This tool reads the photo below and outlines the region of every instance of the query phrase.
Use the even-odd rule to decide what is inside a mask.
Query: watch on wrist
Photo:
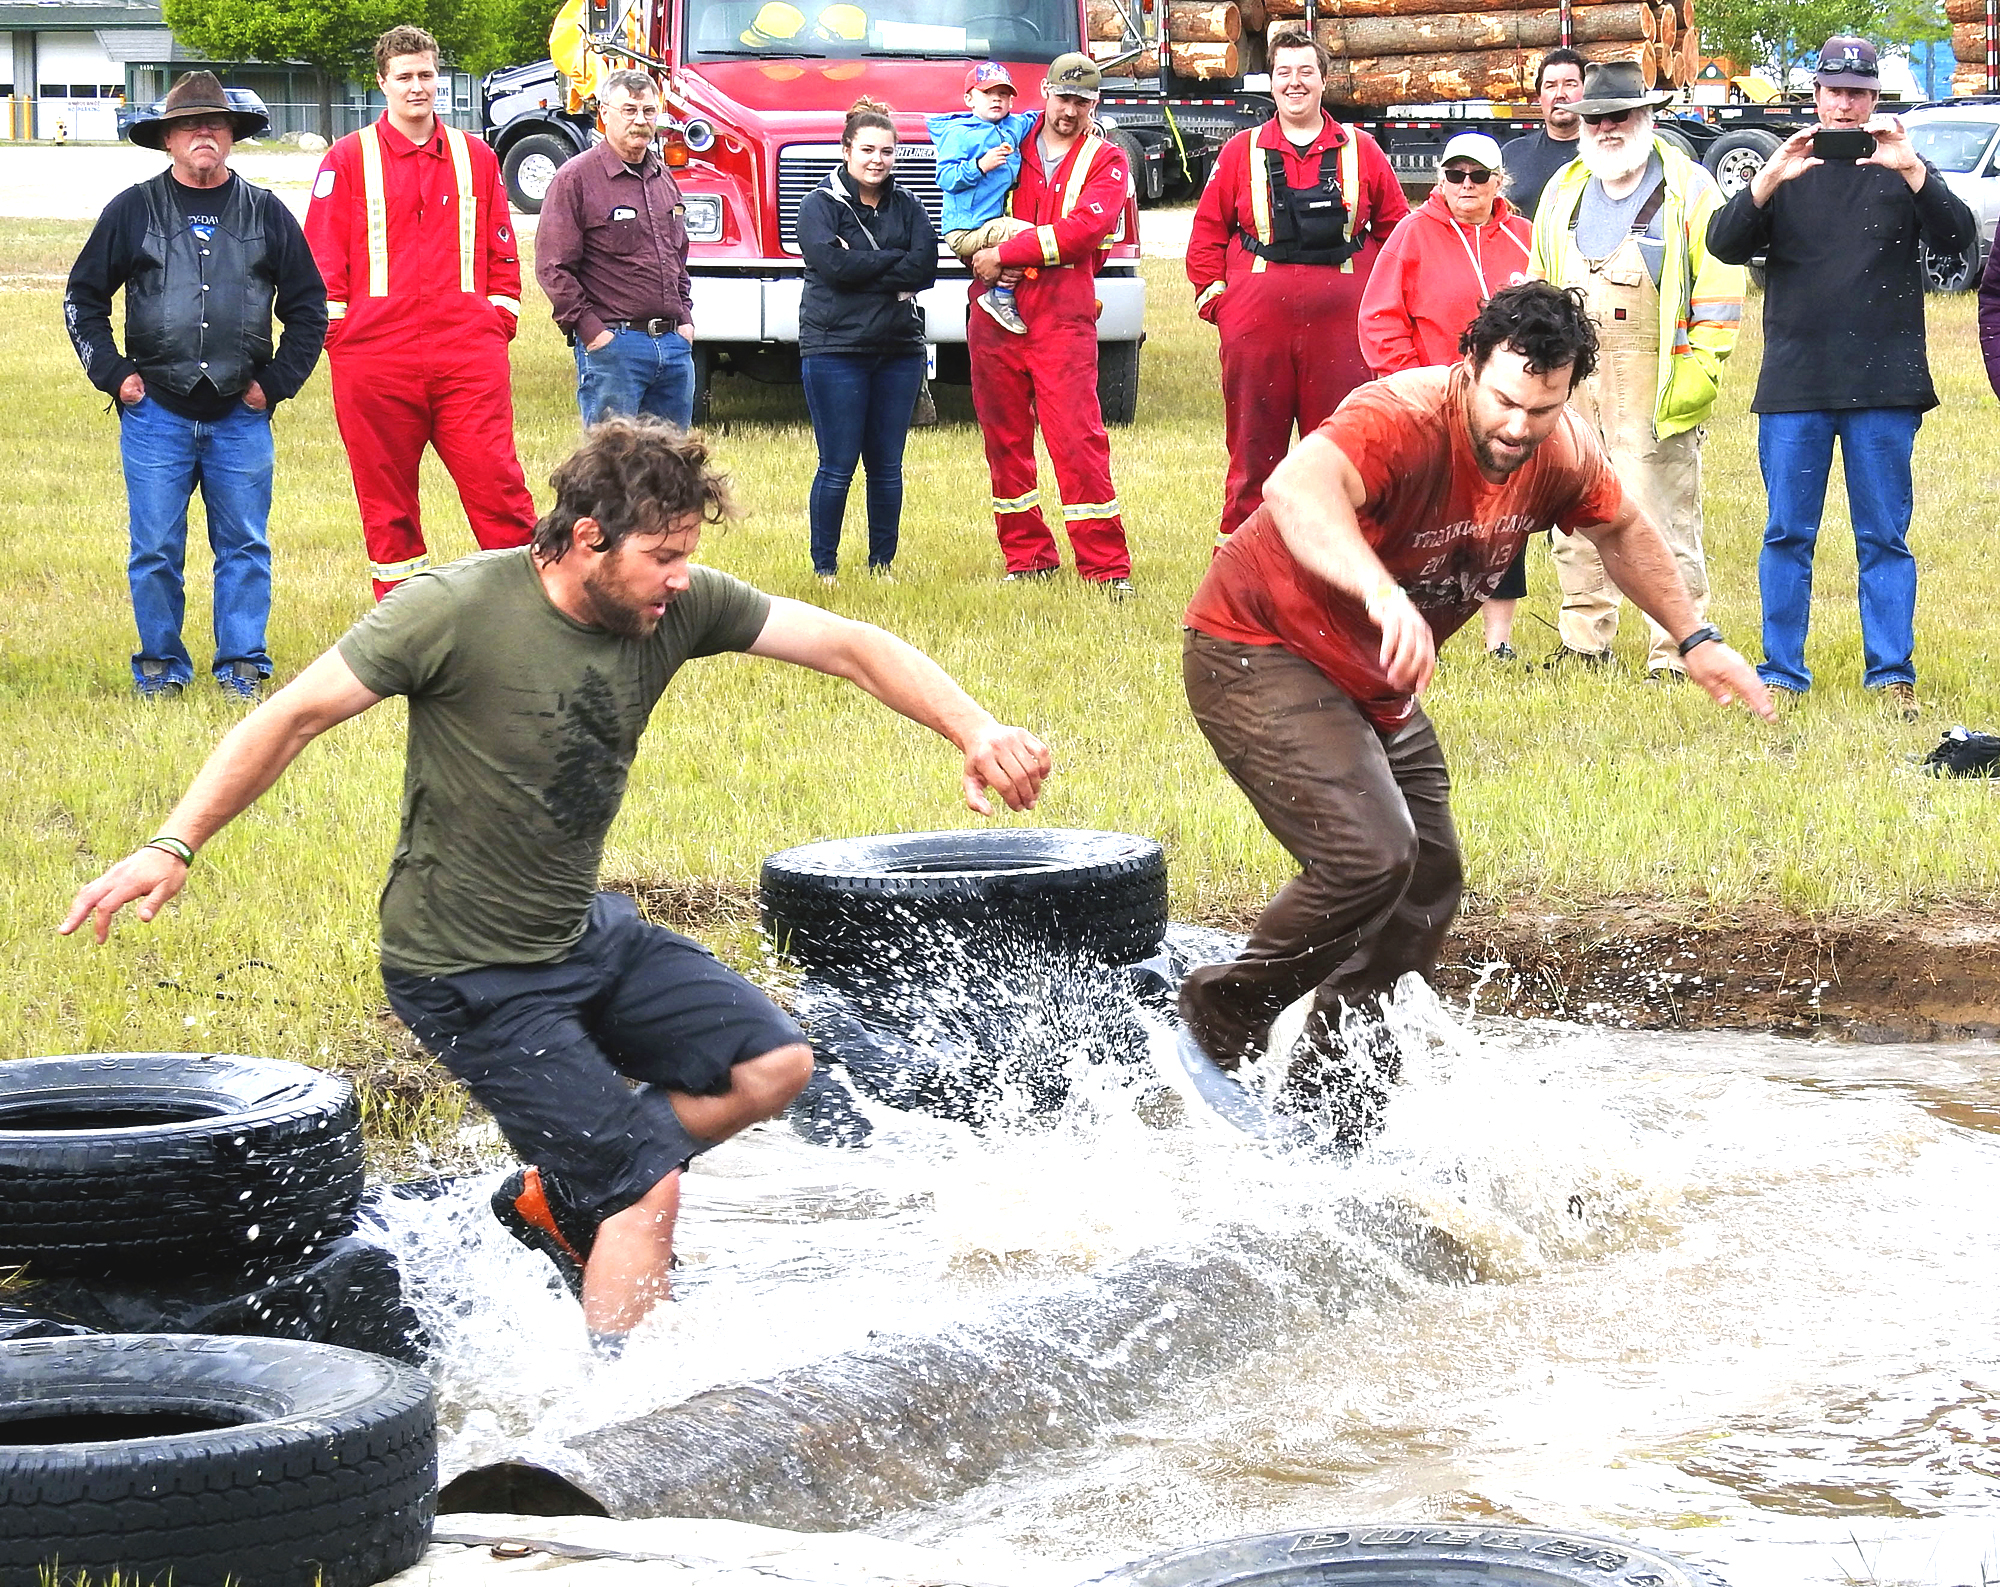
[[[1711,624],[1706,624],[1693,631],[1680,641],[1677,648],[1679,655],[1685,658],[1693,649],[1707,642],[1722,642],[1723,637],[1718,628]]]

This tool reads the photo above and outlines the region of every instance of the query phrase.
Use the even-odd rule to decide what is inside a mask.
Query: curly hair
[[[536,526],[532,542],[534,554],[543,562],[559,562],[571,547],[578,519],[595,520],[605,551],[613,550],[629,536],[663,534],[692,514],[705,524],[723,523],[737,514],[728,476],[710,466],[710,451],[704,436],[649,417],[614,416],[592,427],[579,447],[550,475],[557,502]]]
[[[1504,346],[1524,357],[1530,373],[1545,374],[1567,367],[1570,371],[1572,388],[1589,378],[1597,366],[1598,338],[1581,289],[1560,289],[1542,281],[1529,281],[1500,290],[1485,304],[1460,338],[1459,351],[1470,358],[1475,369],[1483,368],[1494,349]]]
[[[379,36],[374,45],[373,55],[378,77],[387,76],[389,61],[395,57],[429,53],[435,65],[441,62],[441,52],[437,40],[427,31],[411,25],[397,25]]]

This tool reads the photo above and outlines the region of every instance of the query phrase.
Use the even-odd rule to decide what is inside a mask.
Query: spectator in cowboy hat
[[[192,680],[192,662],[181,635],[187,504],[194,489],[202,491],[214,561],[214,675],[225,692],[249,701],[261,693],[273,665],[265,644],[272,585],[268,531],[274,460],[270,410],[300,390],[318,360],[327,327],[325,290],[298,223],[281,201],[229,172],[234,141],[267,130],[266,116],[234,108],[214,74],[197,70],[175,83],[158,114],[132,124],[130,141],[169,154],[172,167],[116,196],[104,211],[69,275],[64,311],[72,340],[92,384],[110,396],[118,415],[129,519],[129,581],[140,643],[131,663],[135,689],[144,700],[177,696]],[[121,353],[110,327],[111,298],[125,288],[125,346]],[[274,309],[284,333],[274,348],[271,319]]]

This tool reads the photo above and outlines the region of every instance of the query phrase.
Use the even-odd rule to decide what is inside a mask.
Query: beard
[[[1601,182],[1613,182],[1633,177],[1642,171],[1652,152],[1651,121],[1647,119],[1627,122],[1617,143],[1607,142],[1603,133],[1584,125],[1581,132],[1578,157],[1593,177]]]
[[[1505,477],[1516,471],[1530,460],[1541,443],[1541,437],[1526,442],[1518,455],[1501,455],[1494,450],[1494,433],[1481,430],[1475,421],[1469,421],[1470,437],[1476,459],[1482,468],[1490,474]]]
[[[663,619],[652,611],[650,603],[634,602],[612,586],[609,581],[595,574],[588,574],[582,581],[584,591],[590,602],[594,624],[619,637],[641,639],[649,638]]]

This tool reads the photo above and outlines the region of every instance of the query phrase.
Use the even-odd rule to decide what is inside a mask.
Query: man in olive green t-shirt
[[[811,1075],[812,1055],[800,1030],[754,988],[689,940],[640,921],[629,900],[596,891],[603,846],[648,716],[681,664],[733,650],[842,676],[961,749],[965,802],[990,815],[989,787],[1013,810],[1032,808],[1051,765],[1046,747],[1026,730],[999,724],[920,651],[880,629],[757,590],[692,561],[704,526],[730,513],[726,482],[709,467],[703,441],[648,420],[614,419],[596,427],[553,477],[558,499],[528,548],[487,552],[414,577],[224,738],[155,838],[80,890],[61,931],[92,921],[101,944],[117,910],[133,900],[147,922],[183,887],[192,853],[263,793],[312,738],[396,693],[410,700],[402,826],[381,903],[383,972],[392,1004],[426,1046],[474,1091],[527,1163],[548,1165],[566,1197],[552,1209],[531,1177],[517,1212],[579,1266],[585,1323],[609,1349],[666,1294],[681,1167],[691,1155],[785,1108]]]

